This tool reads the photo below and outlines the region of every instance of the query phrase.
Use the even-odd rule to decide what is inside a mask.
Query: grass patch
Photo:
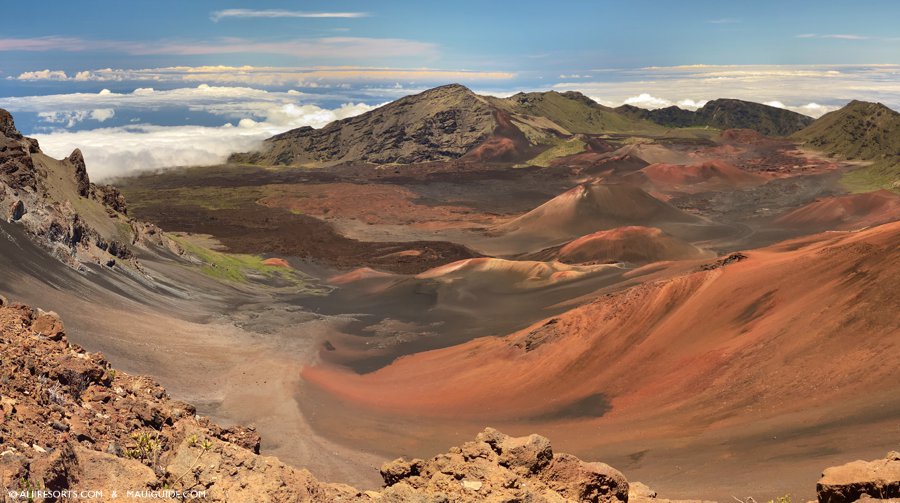
[[[552,146],[537,156],[528,161],[529,165],[544,167],[549,167],[551,162],[555,159],[579,153],[585,151],[586,143],[577,136],[569,139],[556,139]]]
[[[217,280],[236,283],[246,283],[256,278],[264,280],[279,280],[287,284],[307,290],[311,293],[317,292],[316,288],[309,284],[309,277],[294,269],[264,264],[264,258],[256,255],[240,254],[233,254],[215,251],[195,243],[185,236],[173,234],[167,235],[187,253],[201,263],[200,272],[207,276]]]
[[[868,192],[883,189],[887,189],[896,192],[900,192],[900,161],[881,161],[868,166],[853,170],[845,174],[842,178],[841,182],[850,191],[856,193]]]
[[[138,209],[146,206],[163,204],[171,206],[197,206],[212,211],[232,209],[237,209],[246,204],[251,203],[267,195],[262,187],[199,187],[189,187],[162,189],[129,189],[125,191],[127,203],[130,209]]]

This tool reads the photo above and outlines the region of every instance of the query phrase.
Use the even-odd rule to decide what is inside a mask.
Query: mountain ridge
[[[780,108],[758,103],[728,98],[720,98],[706,103],[696,111],[692,111],[673,106],[652,110],[648,110],[630,105],[622,105],[614,110],[627,115],[648,120],[667,127],[692,127],[707,126],[719,129],[751,129],[768,136],[788,136],[811,124],[815,119],[801,114]]]
[[[863,190],[882,188],[900,189],[900,113],[880,103],[853,100],[840,109],[824,115],[808,127],[795,133],[791,138],[802,142],[813,149],[822,151],[829,155],[848,160],[871,161],[873,165],[851,172],[846,179],[850,185]]]
[[[673,107],[656,111],[643,110],[626,105],[615,109],[603,105],[576,91],[521,92],[505,98],[479,95],[459,84],[449,84],[404,97],[357,116],[335,121],[320,129],[305,126],[276,135],[266,140],[258,151],[233,154],[228,160],[233,163],[318,167],[357,162],[379,165],[400,165],[461,160],[543,165],[557,157],[577,153],[589,143],[578,135],[664,136],[673,128],[708,126],[722,129],[747,128],[769,135],[786,136],[812,123],[811,118],[786,110],[750,102],[728,99],[712,100],[695,113]]]

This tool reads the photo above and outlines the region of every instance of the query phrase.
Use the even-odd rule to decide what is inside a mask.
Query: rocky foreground
[[[160,385],[147,378],[114,371],[100,354],[87,352],[68,341],[62,323],[55,314],[0,300],[0,411],[0,480],[4,501],[64,501],[68,499],[134,501],[153,499],[197,500],[215,502],[333,502],[342,501],[423,502],[617,502],[657,500],[654,492],[639,482],[630,485],[620,471],[602,463],[584,462],[569,454],[554,453],[548,440],[542,436],[511,437],[489,428],[471,441],[426,461],[399,459],[381,466],[384,488],[379,491],[361,491],[345,485],[319,482],[308,472],[259,454],[260,439],[252,427],[223,428],[197,415],[193,406],[171,399]],[[867,498],[900,498],[900,454],[893,452],[885,459],[872,462],[859,461],[826,470],[818,486],[819,502],[844,503]]]

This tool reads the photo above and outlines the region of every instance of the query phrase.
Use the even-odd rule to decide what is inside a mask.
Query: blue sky
[[[1,38],[26,40],[53,37],[76,39],[44,51],[5,51],[1,68],[7,75],[48,67],[72,72],[91,68],[220,65],[288,66],[339,65],[422,67],[518,72],[528,77],[587,71],[591,69],[696,64],[793,64],[900,63],[900,3],[892,1],[826,2],[800,1],[756,2],[615,0],[491,2],[477,1],[435,2],[364,1],[294,2],[200,1],[49,1],[39,15],[30,2],[17,2],[4,6],[6,20]],[[391,46],[399,55],[379,51],[337,55],[327,52],[271,53],[264,44],[337,37],[398,41]],[[284,11],[283,17],[225,16],[215,20],[215,13],[231,10]],[[225,39],[241,39],[235,52],[210,53],[208,46],[226,46]],[[286,17],[292,13],[356,14],[360,17]]]
[[[461,82],[480,92],[505,95],[521,90],[578,90],[609,106],[630,103],[651,108],[676,104],[690,109],[716,97],[735,97],[773,104],[818,117],[852,99],[878,100],[900,109],[900,1],[815,2],[807,1],[752,2],[611,0],[490,2],[312,1],[50,1],[42,2],[39,12],[32,3],[14,2],[4,6],[5,25],[0,33],[0,106],[13,112],[22,131],[39,137],[56,154],[80,142],[87,156],[110,170],[141,169],[140,163],[203,162],[203,152],[169,156],[130,151],[123,158],[103,142],[122,134],[115,142],[137,145],[161,138],[154,152],[168,148],[164,136],[174,141],[190,127],[208,138],[210,160],[222,157],[219,139],[239,136],[249,144],[271,133],[306,124],[318,127],[330,120],[359,113],[397,97],[447,82]]]

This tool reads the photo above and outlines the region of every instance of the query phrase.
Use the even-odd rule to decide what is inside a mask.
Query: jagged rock
[[[127,243],[132,240],[135,226],[128,218],[125,198],[117,189],[109,185],[99,186],[90,182],[83,155],[77,148],[67,158],[58,161],[45,156],[33,156],[40,153],[38,143],[32,139],[23,137],[16,129],[8,112],[0,109],[0,208],[6,209],[5,218],[10,222],[17,222],[39,244],[65,263],[79,269],[86,262],[110,265],[111,258],[122,260],[140,270]],[[106,218],[118,220],[110,225]]]
[[[9,138],[16,139],[20,139],[23,137],[16,128],[14,122],[12,115],[6,110],[0,108],[0,134]]]
[[[873,461],[863,461],[859,460],[836,467],[832,467],[825,469],[817,485],[818,502],[823,503],[850,503],[858,500],[867,495],[872,498],[883,499],[900,498],[900,453],[890,452],[885,458]]]
[[[94,197],[103,204],[110,210],[117,213],[127,214],[127,206],[125,196],[115,187],[111,185],[94,185],[93,188]]]
[[[83,197],[88,197],[90,193],[91,184],[87,173],[86,166],[82,152],[76,148],[66,159],[72,166],[74,170],[74,175],[77,187],[78,194]]]

